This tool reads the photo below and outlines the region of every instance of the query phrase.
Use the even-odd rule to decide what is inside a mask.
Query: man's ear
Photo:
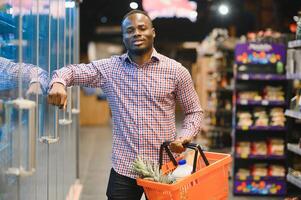
[[[155,28],[152,28],[153,36],[155,39],[156,33]]]

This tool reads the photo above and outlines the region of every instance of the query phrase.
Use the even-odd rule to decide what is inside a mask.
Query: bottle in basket
[[[183,159],[183,160],[178,161],[178,165],[176,169],[173,171],[172,175],[177,181],[180,180],[180,179],[190,175],[193,169],[194,168],[186,163],[186,160]]]

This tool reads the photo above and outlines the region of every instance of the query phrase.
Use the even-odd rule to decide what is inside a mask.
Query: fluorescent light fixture
[[[66,1],[65,3],[65,7],[68,8],[74,8],[75,6],[75,2],[73,1]]]
[[[222,15],[227,15],[229,13],[229,9],[228,5],[222,4],[221,4],[218,9],[219,13]]]
[[[137,9],[138,8],[138,4],[135,2],[131,2],[129,6],[130,6],[131,9]]]

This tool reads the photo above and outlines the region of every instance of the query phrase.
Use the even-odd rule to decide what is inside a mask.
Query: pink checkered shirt
[[[62,83],[66,86],[76,85],[92,87],[101,87],[106,95],[112,111],[113,131],[112,163],[115,171],[128,177],[135,178],[136,176],[132,169],[132,163],[136,158],[139,155],[146,159],[158,162],[159,156],[159,148],[162,143],[167,140],[171,141],[176,139],[176,137],[190,137],[196,135],[200,128],[203,117],[203,113],[188,70],[179,63],[158,53],[154,49],[150,61],[140,66],[131,61],[128,55],[126,54],[96,61],[89,64],[77,64],[69,65],[59,70],[54,72],[53,78],[50,85],[56,82]],[[180,134],[176,136],[175,117],[175,109],[176,101],[179,102],[185,114],[185,117]],[[163,158],[167,159],[166,154]]]

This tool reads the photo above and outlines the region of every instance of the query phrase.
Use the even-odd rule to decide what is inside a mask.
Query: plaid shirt
[[[22,82],[27,88],[31,83],[38,82],[39,82],[41,86],[44,93],[46,93],[48,87],[49,81],[48,73],[44,70],[34,65],[21,63],[15,63],[5,58],[1,57],[0,58],[0,90],[5,90],[17,87],[19,78],[22,78]],[[22,73],[22,77],[18,77],[21,75]]]
[[[113,139],[112,162],[114,170],[120,174],[133,178],[137,177],[132,170],[132,163],[139,154],[145,159],[158,162],[159,156],[159,148],[162,143],[167,140],[171,141],[176,139],[176,137],[191,137],[197,134],[203,118],[203,112],[199,103],[198,97],[194,89],[192,80],[188,70],[179,63],[160,54],[154,49],[150,61],[140,66],[131,61],[128,55],[126,54],[96,61],[89,64],[79,64],[69,65],[59,70],[54,72],[53,78],[50,84],[51,85],[55,82],[60,82],[66,86],[77,85],[93,87],[101,87],[106,95],[112,111],[113,131]],[[176,136],[175,117],[175,110],[176,100],[179,102],[185,113],[185,117],[180,134]],[[163,158],[167,159],[166,154]]]

